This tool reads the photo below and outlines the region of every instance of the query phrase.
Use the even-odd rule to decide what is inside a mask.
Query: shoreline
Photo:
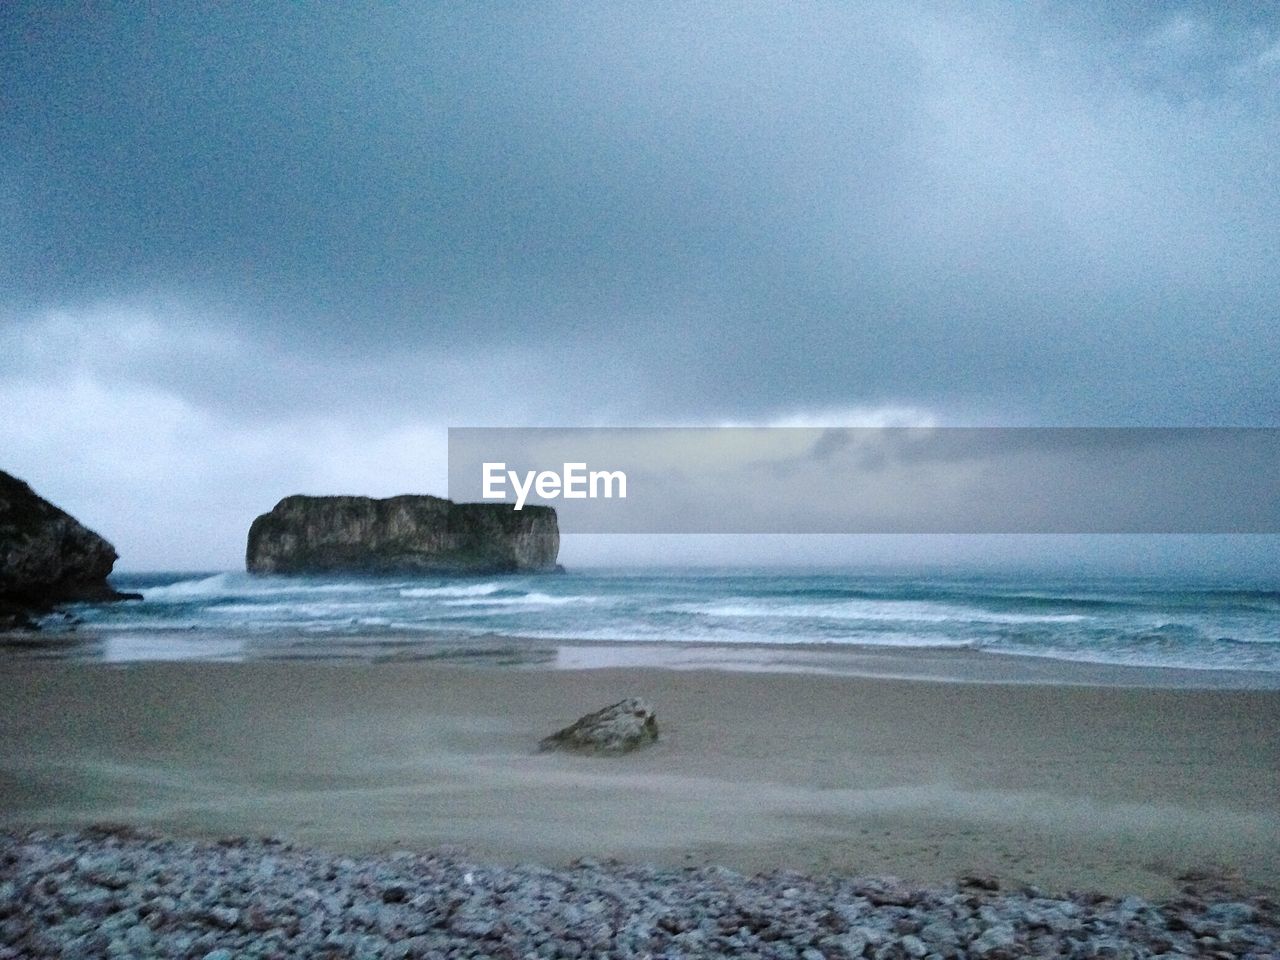
[[[893,875],[929,885],[975,870],[1054,891],[1073,888],[1169,896],[1187,871],[1233,871],[1253,889],[1280,890],[1280,691],[946,682],[796,673],[630,667],[583,670],[491,669],[413,662],[139,663],[120,665],[28,660],[0,663],[6,696],[0,706],[0,827],[67,829],[107,820],[183,836],[282,835],[305,845],[354,853],[459,845],[485,861],[564,863],[581,856],[676,866],[720,864],[746,872],[790,868],[818,874]],[[656,704],[662,737],[655,746],[620,759],[535,753],[538,738],[587,712],[628,695],[642,695]]]
[[[862,644],[731,644],[628,641],[598,641],[564,638],[556,650],[555,669],[604,669],[622,667],[739,672],[779,672],[881,679],[989,685],[1099,686],[1164,689],[1280,690],[1280,673],[1271,671],[1121,663],[1013,653],[963,647],[898,647]]]
[[[91,664],[206,663],[411,663],[523,669],[582,670],[625,668],[785,673],[976,684],[1010,684],[1175,689],[1280,690],[1280,671],[1113,662],[950,646],[898,646],[843,643],[735,643],[620,640],[436,631],[409,631],[380,634],[322,634],[324,643],[316,643],[316,634],[186,630],[121,631],[57,628],[38,631],[0,633],[0,654],[10,660]]]

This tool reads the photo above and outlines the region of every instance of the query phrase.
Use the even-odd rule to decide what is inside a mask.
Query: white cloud
[[[1147,36],[1144,44],[1148,49],[1172,58],[1181,59],[1194,53],[1202,44],[1208,25],[1186,14],[1182,13],[1174,16]]]
[[[1237,69],[1237,74],[1243,78],[1251,77],[1255,78],[1270,77],[1280,64],[1280,39],[1276,41],[1255,55],[1246,58]]]
[[[916,406],[887,406],[810,409],[799,409],[754,420],[725,420],[711,425],[722,427],[845,428],[931,427],[938,425],[938,416],[931,411]]]
[[[277,416],[248,418],[182,394],[181,379],[164,377],[185,366],[217,383],[221,366],[255,362],[269,369],[273,360],[248,349],[227,331],[212,325],[165,325],[150,312],[114,307],[78,315],[58,311],[6,328],[0,343],[8,359],[9,375],[0,378],[0,434],[1,468],[15,474],[113,542],[126,569],[239,567],[249,522],[282,496],[295,492],[385,495],[409,492],[445,493],[445,423],[429,418],[340,416],[331,405],[291,406]]]

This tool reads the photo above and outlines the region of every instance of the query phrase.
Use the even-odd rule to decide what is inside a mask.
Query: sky
[[[115,542],[124,569],[239,567],[249,521],[288,493],[444,493],[448,426],[818,424],[1280,426],[1280,12],[1261,4],[1196,3],[242,4],[12,3],[0,10],[0,464]],[[859,556],[860,546],[566,539],[564,561]],[[1138,553],[1187,554],[1171,540]]]

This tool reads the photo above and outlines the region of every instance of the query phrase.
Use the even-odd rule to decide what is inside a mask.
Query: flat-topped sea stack
[[[544,506],[527,506],[518,511],[506,503],[459,503],[428,495],[407,495],[381,499],[358,496],[294,496],[281,500],[271,511],[256,518],[249,531],[246,558],[248,572],[264,574],[303,574],[345,572],[368,574],[416,573],[456,576],[555,571],[560,537],[555,509]]]
[[[118,556],[111,543],[50,502],[36,494],[26,482],[0,470],[0,628],[29,625],[25,614],[46,611],[58,603],[81,601],[107,601],[136,598],[136,594],[120,594],[106,581]]]

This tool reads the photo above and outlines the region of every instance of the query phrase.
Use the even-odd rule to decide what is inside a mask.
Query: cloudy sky
[[[446,426],[834,423],[1280,426],[1280,14],[1265,5],[1210,3],[894,3],[879,4],[136,4],[6,3],[0,15],[0,464],[113,539],[127,569],[237,567],[248,522],[288,492],[444,492]]]

